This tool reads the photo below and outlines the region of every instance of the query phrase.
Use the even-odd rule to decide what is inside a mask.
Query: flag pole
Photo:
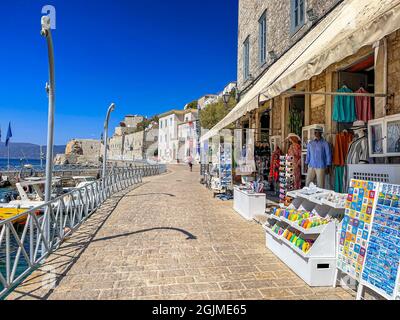
[[[10,145],[9,143],[7,147],[8,151],[8,171],[10,171]]]

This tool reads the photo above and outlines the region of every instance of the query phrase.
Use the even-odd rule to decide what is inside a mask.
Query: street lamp
[[[106,178],[107,158],[108,138],[108,126],[111,113],[112,112],[115,110],[115,105],[113,102],[108,109],[106,117],[104,124],[104,132],[103,136],[104,142],[103,164],[102,178],[104,179]]]
[[[230,93],[227,92],[223,94],[223,101],[225,105],[226,106],[227,106],[229,102],[231,96]]]
[[[43,16],[41,20],[42,29],[40,34],[45,37],[47,41],[48,50],[49,70],[49,83],[46,84],[46,90],[48,94],[49,103],[48,106],[48,120],[47,143],[46,168],[45,202],[51,201],[52,174],[53,172],[53,155],[54,133],[54,122],[55,100],[55,77],[54,54],[53,43],[52,39],[51,30],[51,22],[49,16]]]

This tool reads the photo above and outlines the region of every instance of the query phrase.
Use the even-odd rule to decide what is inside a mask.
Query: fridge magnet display
[[[378,190],[378,183],[359,180],[352,180],[350,184],[349,192],[346,204],[345,216],[343,220],[340,236],[337,266],[339,270],[349,275],[356,280],[360,282],[362,270],[364,264],[369,236],[370,234],[376,195]]]

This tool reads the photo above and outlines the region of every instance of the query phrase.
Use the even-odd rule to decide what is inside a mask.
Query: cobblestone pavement
[[[213,198],[211,193],[199,184],[198,170],[190,174],[185,166],[171,166],[167,174],[146,179],[142,185],[123,195],[119,195],[110,200],[55,253],[49,258],[44,266],[35,272],[7,298],[12,299],[190,299],[355,299],[341,288],[310,288],[265,247],[265,235],[260,224],[245,221],[232,210],[232,202],[225,202]]]

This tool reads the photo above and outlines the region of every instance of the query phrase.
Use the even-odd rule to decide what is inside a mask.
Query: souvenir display
[[[371,231],[364,268],[362,274],[362,283],[389,299],[394,299],[396,292],[396,285],[399,273],[400,253],[400,206],[399,202],[400,192],[400,185],[379,184],[379,195]]]
[[[286,199],[286,156],[280,156],[279,178],[280,194],[279,196],[281,203],[284,203]]]
[[[339,248],[337,264],[338,269],[349,275],[356,280],[360,280],[366,254],[367,245],[371,229],[371,225],[373,218],[373,210],[375,203],[375,197],[378,190],[378,183],[359,180],[351,180],[348,197],[346,204],[346,209],[344,218],[342,222],[342,227],[340,235]]]
[[[222,188],[227,188],[231,187],[232,183],[232,145],[227,143],[224,144],[220,146],[219,161],[219,165],[220,183]]]

